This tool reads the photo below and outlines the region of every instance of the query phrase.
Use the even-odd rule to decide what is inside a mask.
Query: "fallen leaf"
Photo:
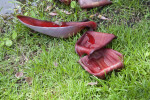
[[[45,11],[49,11],[52,7],[51,6],[47,6],[47,9],[46,7]]]
[[[94,15],[90,15],[90,19],[91,18],[95,17],[95,13]]]
[[[91,86],[99,84],[96,82],[91,82],[87,84],[90,85],[91,85]]]
[[[99,18],[103,20],[112,20],[101,15],[98,15],[98,19]]]
[[[100,14],[96,13],[89,16],[91,18],[95,17],[99,15]]]
[[[62,10],[60,11],[68,15],[71,14],[72,14],[72,13],[65,10]]]
[[[50,14],[49,12],[49,15],[54,16],[59,15],[55,12],[51,12]]]
[[[26,82],[30,85],[32,84],[33,79],[30,77],[25,77]]]
[[[103,6],[113,3],[109,0],[78,0],[79,3],[81,8],[91,8],[96,7]]]
[[[18,72],[15,74],[16,78],[24,77],[23,76],[23,72]]]
[[[54,62],[54,66],[57,67],[58,65],[58,63],[56,62]]]

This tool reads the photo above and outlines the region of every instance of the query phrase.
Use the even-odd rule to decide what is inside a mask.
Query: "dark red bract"
[[[102,79],[106,78],[105,77],[105,75],[106,75],[110,72],[114,70],[121,69],[123,66],[123,55],[120,53],[112,49],[104,48],[102,49],[101,49],[93,53],[89,56],[85,56],[80,59],[79,62],[84,69],[91,74],[96,76]]]
[[[43,20],[39,20],[31,17],[19,15],[17,15],[17,18],[23,22],[29,25],[35,26],[46,27],[66,27],[70,25],[68,25],[64,22],[59,23],[59,25],[56,23],[48,21]]]
[[[90,54],[97,50],[102,48],[112,41],[115,37],[116,39],[116,36],[112,34],[97,32],[91,31],[89,31],[85,33],[77,42],[75,46],[75,49],[77,53],[80,57],[85,54],[89,55]]]
[[[36,31],[50,36],[57,37],[66,38],[74,35],[78,32],[82,30],[82,29],[87,27],[93,30],[95,30],[97,28],[97,24],[96,23],[92,21],[84,22],[54,22],[42,20],[37,19],[33,18],[27,16],[17,15],[17,17],[21,23],[32,29]]]
[[[104,79],[107,74],[112,71],[117,69],[121,69],[123,66],[123,55],[120,53],[112,49],[104,48],[107,44],[111,42],[116,36],[112,34],[97,32],[92,31],[88,31],[78,40],[75,46],[76,53],[81,57],[79,61],[79,62],[83,68],[91,74],[96,76],[102,79]],[[86,56],[83,55],[86,54]],[[85,57],[82,57],[83,56]]]
[[[110,0],[78,0],[79,3],[81,8],[91,8],[95,7],[108,5],[112,3]],[[70,1],[78,1],[76,0],[58,0],[68,5],[72,2]]]

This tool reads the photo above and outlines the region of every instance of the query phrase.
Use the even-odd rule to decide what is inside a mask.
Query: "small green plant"
[[[17,37],[17,32],[15,31],[13,31],[12,36],[11,38],[5,37],[1,40],[0,47],[4,46],[5,45],[9,47],[10,45],[11,47],[13,43],[13,39],[14,41]]]
[[[11,42],[13,41],[8,38],[3,38],[3,39],[0,44],[0,47],[5,46],[3,45],[10,46],[11,46],[13,42]]]
[[[16,39],[17,36],[17,32],[15,31],[13,31],[12,35],[12,39]]]
[[[76,5],[76,1],[72,1],[71,4],[71,8],[75,8],[77,4]]]

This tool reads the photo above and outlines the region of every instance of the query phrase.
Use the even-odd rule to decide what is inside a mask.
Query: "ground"
[[[22,9],[22,14],[43,20],[54,21],[64,21],[68,22],[73,21],[81,21],[88,18],[90,20],[97,22],[99,28],[95,31],[115,34],[118,38],[112,41],[113,42],[107,46],[111,48],[118,51],[124,55],[124,68],[117,72],[114,71],[108,75],[107,75],[105,80],[98,79],[98,78],[91,75],[84,70],[78,63],[79,57],[75,51],[75,43],[82,35],[87,29],[83,30],[76,35],[67,39],[55,38],[41,34],[30,29],[21,24],[15,16],[18,14],[17,9],[12,16],[8,18],[2,17],[0,19],[0,52],[0,98],[4,100],[15,99],[15,100],[26,99],[45,100],[43,99],[74,100],[106,100],[128,100],[132,99],[141,100],[146,100],[150,99],[150,30],[150,0],[112,0],[114,4],[107,6],[103,7],[99,7],[91,9],[81,9],[77,3],[73,9],[68,5],[63,4],[58,1],[52,0],[41,0],[43,1],[36,0],[38,6],[31,6],[31,2],[28,2],[28,4],[23,4],[20,6]],[[112,20],[102,20],[96,17],[98,16],[89,17],[94,14],[100,14]],[[18,72],[23,72],[23,76],[20,78],[18,78],[14,75]],[[48,13],[55,11],[59,14],[56,16],[52,16]],[[68,11],[72,13],[68,15],[63,13],[61,9]],[[97,85],[87,85],[92,82],[97,82]],[[26,80],[27,78],[32,80]],[[48,6],[48,10],[46,9]]]

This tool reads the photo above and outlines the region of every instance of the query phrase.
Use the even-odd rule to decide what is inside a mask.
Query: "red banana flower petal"
[[[64,3],[67,4],[67,5],[71,3],[71,0],[59,0],[59,1]]]
[[[79,62],[84,69],[91,74],[100,78],[103,79],[105,78],[105,74],[106,75],[110,72],[114,70],[120,69],[123,68],[123,55],[120,53],[112,49],[104,48],[102,49],[101,49],[93,53],[89,56],[85,56],[80,59]]]
[[[70,1],[77,1],[75,0],[59,0],[59,1],[64,3],[68,5],[72,2]]]
[[[92,29],[96,29],[97,25],[96,23],[92,21],[84,22],[62,22],[58,23],[47,21],[40,20],[33,18],[25,16],[19,15],[17,17],[21,23],[30,28],[36,31],[50,36],[57,37],[61,37],[66,38],[71,36],[74,35],[81,30],[86,27],[88,27]]]
[[[81,8],[91,8],[101,6],[107,5],[113,3],[109,0],[78,0],[79,4],[80,4]]]
[[[76,52],[80,57],[85,54],[86,54],[90,55],[91,54],[95,51],[102,48],[109,43],[115,38],[116,38],[116,36],[112,34],[97,32],[91,31],[89,31],[85,33],[76,43],[75,48]]]

